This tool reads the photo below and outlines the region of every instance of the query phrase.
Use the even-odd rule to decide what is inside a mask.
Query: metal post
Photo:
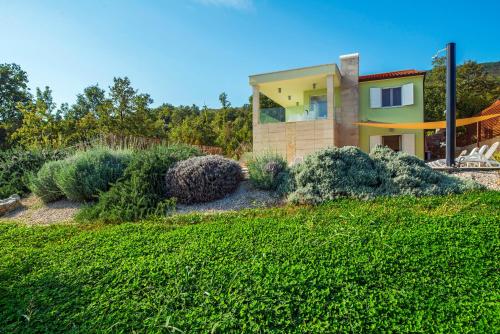
[[[480,147],[481,137],[481,122],[477,122],[477,145],[478,149]]]
[[[446,165],[450,167],[455,165],[456,128],[456,68],[455,47],[455,43],[447,43],[447,62],[446,85]]]

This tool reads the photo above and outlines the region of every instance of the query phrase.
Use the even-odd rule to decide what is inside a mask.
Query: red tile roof
[[[404,70],[391,72],[372,74],[368,75],[359,76],[359,80],[360,82],[367,81],[379,80],[396,78],[412,76],[425,75],[426,71],[419,71],[412,69],[408,70]]]

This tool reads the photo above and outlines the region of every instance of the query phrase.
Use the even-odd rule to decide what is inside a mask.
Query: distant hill
[[[486,72],[497,78],[499,81],[500,79],[500,61],[496,61],[498,62],[490,62],[480,63],[478,64],[483,65],[486,70]],[[459,66],[462,64],[456,64]]]
[[[482,63],[488,73],[496,77],[500,78],[500,61],[496,61],[498,62],[490,62]]]

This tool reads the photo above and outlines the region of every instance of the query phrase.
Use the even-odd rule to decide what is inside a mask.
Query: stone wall
[[[281,123],[259,124],[254,129],[254,135],[253,152],[258,155],[267,152],[274,152],[282,155],[291,164],[301,159],[307,155],[322,148],[330,147],[334,145],[333,122],[328,120],[322,120],[295,122]]]

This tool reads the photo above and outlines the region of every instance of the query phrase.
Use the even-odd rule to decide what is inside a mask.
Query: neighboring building
[[[250,76],[250,84],[253,88],[253,150],[256,154],[268,151],[280,153],[291,163],[301,159],[306,155],[319,149],[332,146],[340,147],[349,145],[358,146],[366,152],[377,145],[385,145],[397,150],[408,152],[424,159],[424,130],[385,129],[366,126],[358,126],[356,122],[410,123],[424,121],[423,89],[425,72],[412,70],[359,76],[359,54],[340,56],[340,69],[334,64],[322,65],[262,74]],[[260,94],[265,95],[275,103],[271,108],[261,108]]]

